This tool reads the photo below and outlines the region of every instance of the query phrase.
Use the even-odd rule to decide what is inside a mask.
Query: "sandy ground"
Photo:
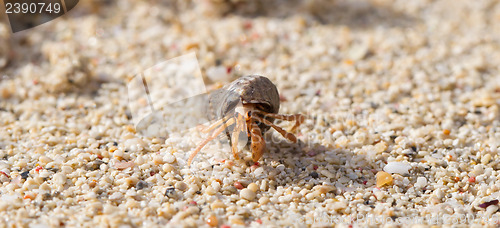
[[[459,224],[496,226],[499,222],[500,159],[498,155],[500,142],[500,22],[500,5],[498,1],[441,0],[437,1],[294,0],[290,1],[240,1],[160,2],[118,1],[82,2],[66,16],[29,30],[12,34],[4,17],[0,32],[0,227],[27,227],[92,226],[107,227],[172,226],[257,227],[357,226],[403,224],[444,225]],[[210,143],[197,155],[190,167],[185,164],[188,156],[206,136],[195,128],[173,131],[163,136],[143,136],[136,131],[128,101],[127,85],[136,74],[160,62],[194,52],[208,89],[217,88],[247,74],[263,74],[275,83],[281,94],[281,113],[301,113],[309,117],[296,134],[300,142],[293,144],[271,130],[266,136],[268,150],[257,164],[252,162],[248,147],[240,152],[241,160],[235,160],[223,138]],[[191,118],[165,109],[178,123]],[[279,124],[287,129],[292,125],[284,122]],[[175,121],[167,124],[175,128]]]

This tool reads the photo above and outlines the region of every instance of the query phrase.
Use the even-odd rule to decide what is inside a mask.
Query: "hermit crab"
[[[278,91],[276,87],[268,78],[258,75],[250,75],[239,78],[221,89],[215,91],[209,97],[207,113],[211,119],[216,119],[217,121],[201,130],[204,134],[211,132],[208,137],[197,146],[188,159],[189,166],[197,153],[209,142],[225,131],[230,143],[232,152],[235,159],[239,159],[238,152],[238,142],[241,132],[246,133],[252,154],[252,159],[255,163],[261,158],[265,150],[265,142],[262,134],[272,127],[285,138],[293,142],[297,142],[295,135],[274,124],[275,119],[290,121],[296,121],[290,131],[294,133],[298,126],[304,122],[305,118],[302,114],[287,115],[278,113],[280,106],[280,99]]]

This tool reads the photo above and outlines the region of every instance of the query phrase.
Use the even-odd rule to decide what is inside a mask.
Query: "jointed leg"
[[[230,117],[231,116],[226,116],[217,121],[212,124],[206,128],[202,129],[201,132],[203,133],[207,133],[214,129],[223,123],[227,121]]]
[[[299,126],[304,122],[305,118],[306,117],[301,114],[288,115],[282,114],[267,113],[259,111],[254,111],[267,117],[283,120],[290,121],[295,121],[295,124],[290,131],[295,132],[298,126]]]
[[[233,132],[231,136],[231,148],[234,156],[237,160],[239,159],[238,152],[238,146],[239,136],[241,131],[245,130],[245,122],[242,116],[238,114],[236,118],[235,116],[236,122]]]
[[[262,136],[261,130],[257,124],[251,119],[246,121],[248,125],[249,123],[250,129],[251,140],[252,160],[256,163],[262,156],[265,149],[265,142]]]
[[[297,138],[291,133],[285,131],[285,130],[271,122],[264,118],[263,118],[255,115],[251,117],[258,121],[272,127],[284,137],[293,142],[297,142]]]
[[[229,126],[233,124],[235,122],[235,118],[231,118],[214,131],[211,136],[206,139],[201,143],[200,143],[198,147],[193,151],[188,160],[188,165],[190,165],[192,161],[198,152],[210,141],[214,139],[221,133]]]

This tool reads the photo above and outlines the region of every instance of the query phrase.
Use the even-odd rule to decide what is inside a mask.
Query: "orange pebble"
[[[448,129],[444,129],[443,132],[444,135],[449,135],[450,134],[450,130]]]
[[[376,175],[376,184],[379,188],[385,185],[392,185],[393,181],[392,175],[388,173],[383,171],[379,171]]]
[[[209,226],[216,227],[218,225],[218,221],[216,216],[215,215],[211,215],[213,216],[208,217],[206,221],[206,222]]]

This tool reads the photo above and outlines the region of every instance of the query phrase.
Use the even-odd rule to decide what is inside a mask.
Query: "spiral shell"
[[[247,104],[256,104],[258,110],[268,113],[278,113],[280,106],[279,94],[275,85],[266,77],[258,75],[250,75],[239,78],[230,84],[215,92],[211,95],[209,100],[210,106],[211,119],[219,119],[225,117],[225,116],[234,114],[234,110],[238,103]]]

